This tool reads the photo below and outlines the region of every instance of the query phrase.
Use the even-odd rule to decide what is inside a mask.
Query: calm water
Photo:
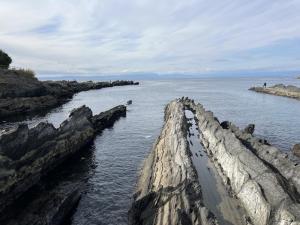
[[[223,183],[222,178],[220,177],[216,168],[211,160],[207,155],[205,150],[201,143],[199,138],[200,134],[197,128],[197,123],[195,120],[195,115],[189,110],[185,110],[185,115],[188,119],[189,127],[187,139],[189,143],[189,148],[192,154],[191,158],[194,166],[196,170],[202,193],[204,205],[215,215],[220,225],[242,225],[246,224],[244,218],[244,213],[239,204],[237,200],[230,195],[227,188]]]
[[[256,134],[267,138],[270,142],[287,152],[294,143],[300,142],[300,122],[299,118],[300,108],[300,101],[287,98],[255,93],[247,90],[250,86],[261,85],[265,80],[268,84],[283,83],[300,85],[300,81],[292,78],[256,78],[208,78],[180,80],[164,80],[142,81],[140,86],[130,86],[118,87],[82,92],[76,95],[73,100],[42,118],[35,118],[26,122],[32,126],[39,122],[47,120],[58,126],[68,115],[71,110],[84,104],[90,107],[95,114],[117,105],[126,103],[131,98],[134,103],[128,107],[127,117],[121,119],[110,129],[106,130],[96,138],[91,150],[91,155],[85,160],[80,160],[84,163],[93,164],[89,169],[85,192],[72,219],[72,225],[87,224],[91,225],[96,224],[114,225],[127,223],[127,213],[137,177],[137,173],[143,160],[149,152],[162,127],[164,106],[171,100],[177,97],[188,96],[202,103],[208,109],[213,111],[220,121],[229,119],[242,128],[251,122],[256,124]]]

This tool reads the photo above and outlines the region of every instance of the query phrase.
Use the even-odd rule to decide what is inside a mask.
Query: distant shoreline
[[[269,94],[273,95],[286,97],[293,98],[299,100],[300,100],[300,88],[297,87],[292,85],[288,85],[286,86],[282,84],[278,84],[271,87],[265,87],[267,88],[261,87],[251,87],[249,90],[261,93]]]
[[[57,81],[40,81],[32,75],[28,75],[22,70],[9,70],[0,70],[0,83],[1,87],[0,92],[0,120],[15,120],[24,119],[24,116],[33,116],[38,114],[47,112],[50,110],[63,104],[72,98],[74,94],[82,91],[86,91],[94,89],[100,89],[108,87],[131,85],[138,85],[139,82],[119,80],[113,81],[109,81],[94,82],[90,81],[82,82],[61,80]]]

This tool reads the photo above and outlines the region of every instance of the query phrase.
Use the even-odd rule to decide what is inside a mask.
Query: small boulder
[[[224,121],[220,124],[223,129],[229,129],[231,124],[229,121]]]
[[[127,105],[131,105],[132,104],[132,100],[128,100],[127,103]]]
[[[294,155],[298,157],[300,157],[300,143],[296,144],[295,144],[292,149]]]
[[[251,134],[253,134],[255,129],[255,125],[253,124],[249,124],[244,130],[244,132]]]

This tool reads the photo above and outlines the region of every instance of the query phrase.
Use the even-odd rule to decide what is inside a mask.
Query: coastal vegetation
[[[130,85],[138,85],[139,82],[118,80],[110,82],[95,82],[89,81],[85,82],[69,81],[41,81],[37,79],[33,70],[27,69],[6,68],[4,69],[0,69],[0,120],[8,119],[21,120],[28,116],[33,116],[42,113],[48,112],[49,110],[61,105],[71,99],[74,94],[83,91],[117,86]]]
[[[2,50],[0,48],[0,68],[7,69],[8,69],[10,65],[12,62],[12,60],[10,56]]]

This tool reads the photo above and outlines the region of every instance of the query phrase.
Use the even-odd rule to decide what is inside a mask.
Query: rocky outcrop
[[[292,149],[293,154],[298,157],[300,158],[300,144],[295,144]]]
[[[244,132],[249,134],[253,134],[255,130],[255,125],[253,124],[249,124],[246,128],[245,126]]]
[[[84,106],[72,111],[68,119],[63,122],[58,129],[51,124],[42,122],[30,130],[27,125],[19,125],[16,129],[8,131],[0,136],[0,212],[2,212],[14,203],[39,181],[43,177],[71,156],[78,152],[85,146],[91,142],[96,134],[104,129],[113,125],[113,123],[121,117],[126,115],[126,107],[121,105],[94,116],[88,107]],[[64,188],[70,192],[63,192],[55,191],[52,195],[52,199],[41,198],[43,202],[47,202],[47,206],[51,207],[53,218],[63,218],[72,207],[78,200],[78,190],[74,189]],[[46,220],[41,215],[37,215],[37,219]],[[37,223],[40,224],[60,224],[55,222],[51,223]],[[62,206],[63,211],[59,210]]]
[[[0,217],[0,223],[7,225],[30,225],[34,224],[45,225],[54,225],[65,224],[65,221],[67,221],[76,207],[80,199],[82,190],[81,191],[82,183],[62,183],[49,190],[45,190],[41,188],[33,189],[37,192],[32,195],[29,203],[23,202],[27,200],[18,200],[18,201],[15,206],[6,211],[4,216]]]
[[[94,89],[99,89],[108,87],[128,85],[138,85],[138,82],[128,81],[98,82],[94,82],[90,81],[86,82],[68,81],[46,81],[42,82],[35,78],[22,73],[22,71],[0,70],[0,120],[7,119],[16,119],[16,116],[21,115],[30,115],[49,110],[62,104],[69,100],[74,94],[82,91],[86,91]]]
[[[165,122],[160,135],[157,140],[150,154],[146,160],[140,175],[134,200],[132,207],[129,213],[129,224],[133,225],[176,224],[182,225],[203,224],[217,224],[216,220],[204,205],[202,199],[201,187],[198,182],[197,174],[192,164],[190,156],[189,145],[187,141],[187,122],[185,117],[183,104],[177,101],[173,101],[165,108]]]
[[[298,166],[297,162],[288,157],[288,154],[281,151],[277,148],[271,145],[264,140],[239,129],[238,127],[231,123],[229,128],[242,143],[269,167],[274,172],[284,185],[288,194],[295,200],[300,200],[300,166]]]
[[[183,104],[189,109],[193,111],[198,121],[198,126],[200,133],[200,138],[209,155],[217,168],[220,175],[223,179],[224,183],[228,185],[232,192],[240,201],[250,217],[253,225],[293,225],[300,224],[299,184],[300,169],[299,165],[293,162],[275,148],[256,138],[250,133],[233,128],[232,124],[228,122],[220,123],[214,116],[212,112],[205,110],[201,104],[197,104],[193,101],[188,99],[182,99]]]
[[[257,92],[269,94],[280,96],[288,97],[293,98],[300,100],[300,88],[297,87],[292,85],[288,85],[286,86],[282,84],[278,84],[271,87],[265,87],[267,88],[261,87],[252,87],[248,90],[251,90]]]

